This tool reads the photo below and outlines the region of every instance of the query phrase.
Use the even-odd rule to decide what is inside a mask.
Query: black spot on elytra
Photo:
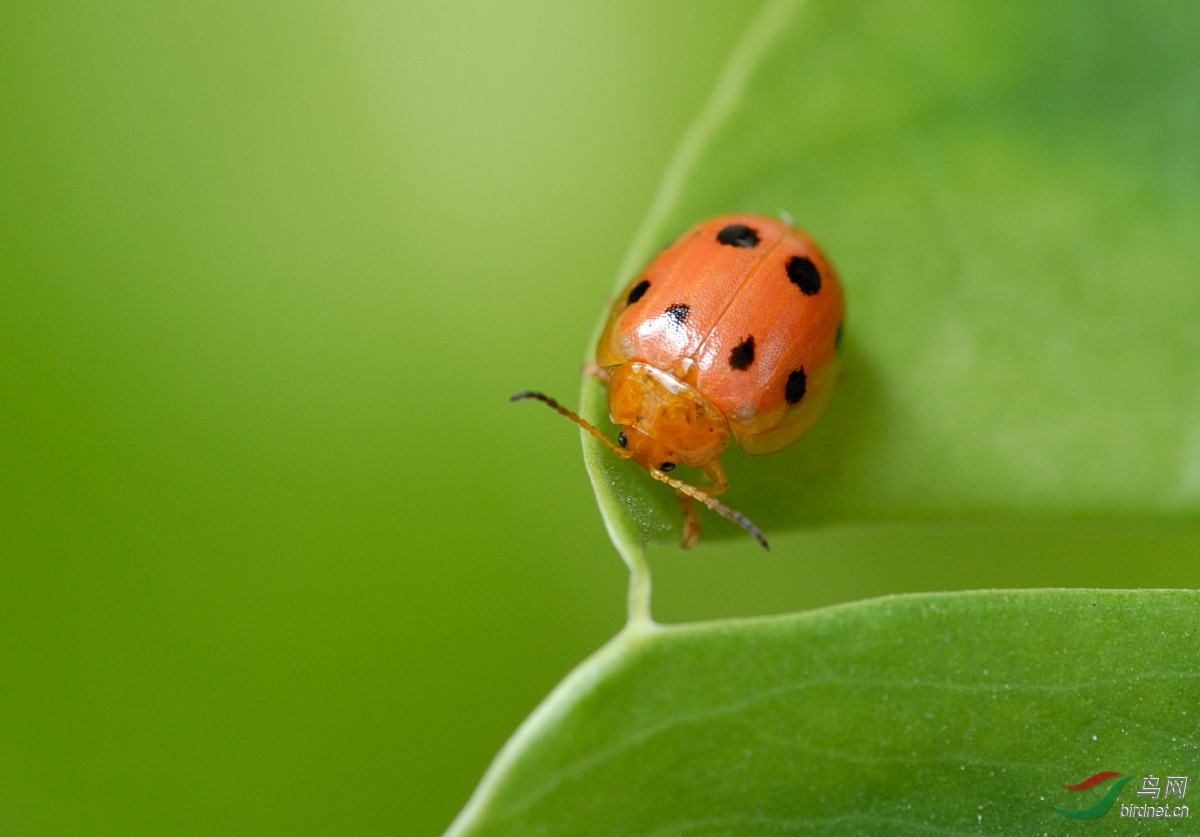
[[[745,370],[753,363],[755,355],[755,344],[753,336],[750,336],[733,348],[730,354],[729,361],[729,365],[736,370]]]
[[[619,447],[624,448],[627,446],[627,437],[624,431],[618,432],[617,441]]]
[[[674,304],[666,309],[665,314],[673,319],[677,323],[682,324],[685,322],[690,312],[690,307],[685,304]]]
[[[667,461],[660,464],[660,470],[664,472],[668,472],[673,471],[676,467],[676,463]]]
[[[807,378],[804,369],[800,368],[790,373],[785,388],[785,397],[788,403],[793,405],[799,402],[805,394],[807,385]]]
[[[844,322],[838,325],[835,337],[835,351],[840,351],[843,335]]]
[[[724,245],[750,249],[756,247],[760,241],[757,231],[750,227],[740,224],[731,224],[721,229],[718,233],[716,238],[719,243]]]
[[[630,290],[627,299],[627,305],[632,305],[642,298],[650,286],[649,280],[643,280]]]
[[[806,295],[814,295],[821,289],[821,277],[818,270],[810,259],[800,256],[794,256],[787,262],[786,271],[789,278]]]

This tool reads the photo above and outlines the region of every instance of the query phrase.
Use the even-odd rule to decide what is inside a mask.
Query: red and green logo
[[[1099,800],[1089,807],[1078,810],[1070,810],[1047,804],[1054,810],[1068,817],[1081,820],[1088,820],[1097,818],[1104,814],[1112,807],[1118,794],[1125,784],[1133,778],[1114,771],[1103,771],[1094,774],[1076,784],[1062,786],[1065,790],[1074,791],[1081,791],[1089,789],[1114,778],[1118,779]]]

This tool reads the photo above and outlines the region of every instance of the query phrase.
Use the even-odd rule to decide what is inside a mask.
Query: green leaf
[[[909,2],[825,2],[768,4],[733,56],[721,84],[686,138],[617,282],[623,285],[658,247],[699,219],[726,211],[788,212],[821,243],[838,267],[847,291],[845,376],[826,416],[790,450],[767,457],[725,456],[733,487],[723,498],[771,533],[819,523],[897,518],[1027,514],[1197,518],[1200,507],[1200,136],[1200,9],[1196,4],[1072,3],[936,4],[917,13]],[[677,541],[680,514],[669,490],[588,440],[586,457],[602,510],[619,543]],[[589,381],[582,392],[584,417],[611,431],[601,385]],[[743,535],[734,526],[706,515],[706,536]]]
[[[1143,777],[1195,776],[1200,755],[1200,593],[1177,591],[1129,592],[1080,590],[967,593],[894,597],[786,617],[626,631],[575,671],[532,716],[500,755],[450,835],[935,834],[1063,834],[1077,822],[1050,808],[1079,811],[1102,800],[1109,783],[1078,792],[1062,789],[1103,770],[1134,777],[1116,796],[1117,806],[1152,801],[1137,795]],[[1115,807],[1090,824],[1095,833],[1128,834],[1138,830]]]

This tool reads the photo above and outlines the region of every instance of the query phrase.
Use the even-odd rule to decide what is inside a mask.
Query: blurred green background
[[[7,2],[0,13],[0,637],[0,833],[437,833],[448,824],[505,738],[562,676],[623,623],[625,571],[605,537],[571,426],[542,408],[505,402],[510,392],[535,386],[574,404],[587,340],[670,153],[757,5],[677,0],[652,3],[35,4]],[[657,615],[666,620],[778,612],[902,590],[1041,585],[1200,586],[1194,529],[1081,522],[858,528],[783,537],[805,561],[763,557],[749,541],[654,554]]]

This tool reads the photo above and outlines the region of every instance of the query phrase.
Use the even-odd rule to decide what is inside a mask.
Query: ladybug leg
[[[701,528],[701,522],[692,498],[684,493],[677,491],[681,509],[684,517],[681,542],[680,546],[684,549],[691,549],[699,539]]]
[[[702,466],[702,470],[711,483],[711,486],[705,488],[705,492],[710,496],[716,496],[722,493],[727,489],[729,482],[725,472],[719,460],[715,459],[710,462]]]
[[[581,365],[581,369],[584,373],[601,381],[607,383],[610,378],[610,370],[600,366],[593,362],[587,362]]]
[[[699,539],[701,528],[701,521],[692,498],[682,492],[676,491],[684,517],[683,532],[681,544],[682,549],[690,549]],[[711,484],[703,489],[708,496],[716,496],[724,492],[728,486],[728,479],[723,468],[718,460],[715,459],[701,467]]]

